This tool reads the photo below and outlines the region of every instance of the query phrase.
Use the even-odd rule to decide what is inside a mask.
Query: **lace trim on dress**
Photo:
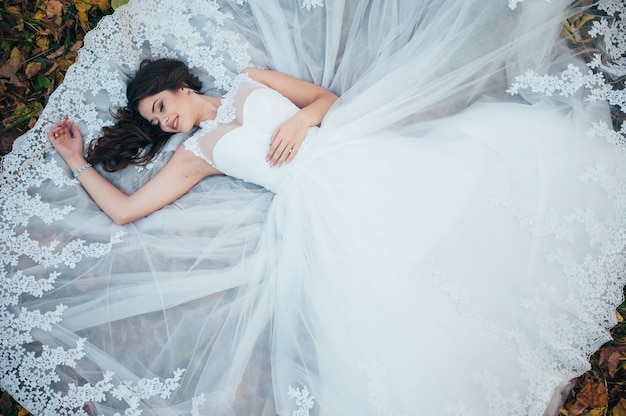
[[[144,0],[131,2],[100,21],[97,28],[87,34],[77,62],[70,67],[63,82],[51,96],[36,125],[14,143],[12,152],[0,159],[0,173],[3,183],[0,192],[0,210],[3,220],[0,226],[0,342],[1,387],[32,413],[40,415],[74,414],[87,415],[84,406],[90,402],[99,403],[116,398],[121,400],[118,411],[126,415],[139,415],[144,402],[152,398],[169,396],[180,384],[182,369],[160,378],[140,378],[128,380],[112,372],[103,373],[99,379],[68,384],[64,390],[59,389],[59,369],[75,368],[90,351],[85,339],[79,339],[64,346],[46,347],[36,353],[32,351],[36,333],[52,331],[63,321],[67,308],[64,304],[51,305],[49,310],[30,309],[20,303],[27,297],[40,298],[55,289],[58,280],[86,260],[104,258],[123,237],[123,232],[115,230],[104,240],[51,235],[52,239],[40,236],[41,224],[53,224],[84,208],[58,202],[59,198],[48,199],[37,191],[44,186],[55,186],[59,192],[73,192],[79,186],[50,145],[47,134],[52,124],[67,114],[77,121],[86,143],[99,136],[103,126],[113,124],[107,109],[126,105],[125,82],[144,57],[175,57],[186,61],[191,68],[201,71],[210,82],[210,88],[229,90],[234,74],[250,66],[249,45],[238,33],[225,29],[224,22],[232,17],[222,11],[215,1],[156,2]],[[122,190],[132,190],[136,184],[150,177],[150,167],[144,169],[131,169],[111,175],[101,172]],[[194,10],[194,18],[203,22],[201,26],[189,16],[189,10]],[[23,264],[34,265],[23,270]],[[163,165],[156,157],[155,165]]]
[[[518,328],[506,328],[486,318],[475,308],[467,289],[451,282],[446,276],[446,271],[434,260],[430,279],[456,303],[459,314],[466,322],[496,337],[505,346],[512,339],[516,345],[521,378],[529,382],[529,391],[523,398],[516,394],[503,392],[499,378],[485,370],[473,375],[475,382],[483,388],[489,407],[488,416],[516,414],[513,409],[524,409],[524,415],[541,416],[562,380],[575,377],[588,369],[587,357],[610,339],[609,328],[616,324],[615,314],[607,316],[607,311],[616,308],[623,300],[624,271],[626,267],[623,249],[626,245],[626,235],[623,231],[624,216],[603,218],[592,210],[575,207],[561,215],[551,212],[540,216],[528,208],[511,209],[518,204],[513,195],[501,195],[490,200],[494,206],[505,208],[518,220],[520,226],[536,237],[550,236],[565,246],[554,248],[545,255],[545,261],[558,266],[571,286],[577,288],[563,299],[563,305],[579,311],[580,319],[571,320],[539,296],[530,295],[521,299],[522,305],[535,316],[547,348],[537,349],[528,333]],[[586,168],[578,178],[582,185],[593,181],[620,207],[626,207],[626,170],[620,168],[610,171],[603,165]],[[584,224],[589,244],[598,249],[598,255],[579,258],[568,247],[570,236],[580,224]],[[446,409],[450,414],[476,416],[464,403],[446,403]],[[547,282],[540,281],[537,288],[543,292],[559,295]],[[599,275],[612,277],[596,279]],[[585,344],[580,344],[581,339],[588,340]]]
[[[200,148],[198,141],[207,134],[214,130],[220,125],[228,124],[236,119],[236,109],[234,105],[235,97],[239,87],[244,83],[256,84],[265,87],[264,85],[255,81],[247,73],[240,73],[235,79],[231,88],[227,94],[223,97],[222,102],[217,111],[215,119],[211,120],[206,120],[200,123],[199,129],[189,138],[184,143],[184,147],[205,161],[211,166],[215,167],[214,163]]]
[[[310,412],[313,408],[315,404],[314,397],[310,395],[310,393],[307,387],[299,388],[293,388],[292,386],[288,386],[288,397],[295,399],[298,409],[293,412],[291,416],[310,416]]]
[[[577,67],[570,65],[557,76],[542,75],[531,69],[521,75],[517,76],[507,92],[516,94],[529,89],[533,92],[539,92],[547,96],[556,94],[567,97],[581,92],[587,94],[587,100],[591,102],[598,101],[606,101],[622,114],[626,112],[626,90],[617,88],[607,78],[619,79],[626,76],[626,12],[626,3],[622,0],[600,0],[597,5],[598,9],[606,13],[607,17],[592,22],[592,28],[589,33],[594,38],[603,38],[604,53],[595,53],[591,61],[586,66],[591,69],[585,73]],[[622,123],[619,129],[614,129],[605,122],[600,120],[591,124],[587,134],[591,137],[604,138],[609,142],[622,150],[626,150],[626,123]],[[512,9],[523,0],[508,0]]]

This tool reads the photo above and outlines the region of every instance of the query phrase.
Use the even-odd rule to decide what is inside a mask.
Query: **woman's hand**
[[[312,83],[295,78],[279,72],[256,68],[248,68],[242,72],[247,73],[252,79],[277,91],[295,104],[300,110],[291,118],[279,126],[274,133],[270,142],[270,147],[266,159],[272,166],[290,162],[299,150],[309,127],[316,126],[320,124],[329,109],[338,98],[335,94],[328,90]]]
[[[270,142],[270,147],[266,159],[272,166],[280,166],[284,163],[289,163],[299,150],[306,134],[309,126],[307,122],[297,115],[295,115],[279,126],[274,133]]]
[[[71,168],[73,164],[71,162],[75,160],[79,160],[84,161],[84,145],[83,138],[75,123],[68,120],[67,115],[61,121],[55,124],[49,133],[49,137],[53,146]]]

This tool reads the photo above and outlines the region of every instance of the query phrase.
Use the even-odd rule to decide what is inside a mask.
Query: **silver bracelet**
[[[93,166],[89,163],[86,163],[73,172],[73,177],[76,178],[85,170]]]

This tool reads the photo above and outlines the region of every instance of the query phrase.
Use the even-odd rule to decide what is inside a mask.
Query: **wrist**
[[[76,172],[77,169],[79,169],[84,166],[88,163],[86,159],[82,156],[78,156],[70,159],[66,159],[65,162],[72,172]]]
[[[66,159],[66,163],[71,170],[75,171],[81,167],[88,163],[85,158],[81,155],[75,157]]]
[[[81,166],[73,171],[72,174],[74,178],[78,178],[79,175],[84,171],[92,167],[92,164],[88,162],[86,162]]]

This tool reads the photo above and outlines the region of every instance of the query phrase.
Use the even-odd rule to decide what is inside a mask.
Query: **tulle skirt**
[[[292,180],[274,199],[266,224],[279,245],[275,267],[272,327],[274,354],[272,364],[274,388],[306,387],[315,400],[316,415],[348,414],[451,414],[490,415],[507,414],[542,415],[558,403],[560,390],[587,365],[587,347],[607,341],[605,328],[612,315],[599,310],[593,299],[599,292],[621,299],[621,283],[586,275],[589,268],[609,270],[624,267],[620,257],[608,261],[605,238],[613,232],[605,226],[614,216],[611,192],[598,192],[597,184],[607,172],[622,169],[611,145],[598,145],[580,133],[576,117],[527,105],[482,103],[445,122],[421,138],[386,135],[334,142],[323,127]],[[295,409],[286,404],[287,415]],[[599,172],[597,162],[604,161]]]
[[[588,102],[578,93],[548,96],[527,91],[512,97],[506,87],[529,68],[550,76],[578,62],[557,40],[567,1],[528,1],[510,11],[506,1],[326,1],[323,7],[302,7],[301,2],[265,1],[234,2],[134,0],[100,23],[33,129],[15,143],[14,151],[2,160],[0,275],[0,386],[35,414],[160,415],[542,415],[552,410],[562,386],[588,368],[587,357],[605,341],[622,297],[626,216],[624,156],[604,139],[586,135],[592,122],[609,122],[608,105]],[[206,93],[219,94],[237,72],[250,65],[265,66],[319,83],[341,94],[341,103],[329,113],[288,181],[278,194],[230,177],[207,178],[174,204],[128,226],[116,226],[95,206],[48,143],[47,129],[65,113],[76,120],[88,141],[110,120],[109,108],[124,104],[124,83],[144,57],[182,58],[205,81]],[[156,174],[185,136],[175,136],[151,165],[104,175],[125,192],[132,192]]]

